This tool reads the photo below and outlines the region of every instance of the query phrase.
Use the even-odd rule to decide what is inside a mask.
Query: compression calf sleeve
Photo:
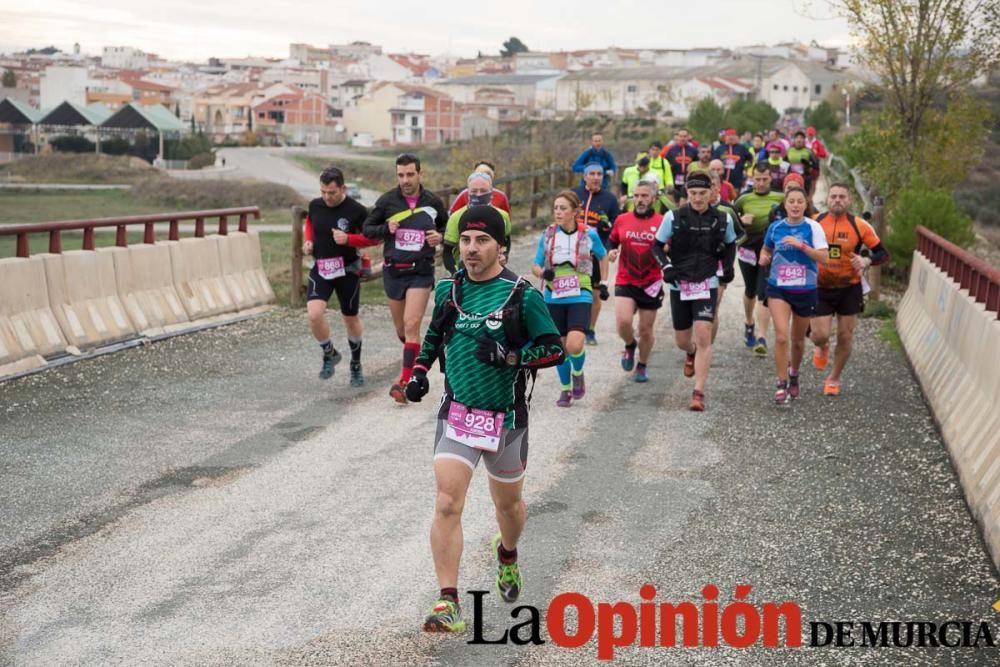
[[[568,359],[558,366],[557,369],[562,389],[567,391],[571,389],[571,364]]]
[[[572,368],[572,374],[577,376],[582,375],[586,354],[584,350],[576,354],[571,354],[569,358]]]

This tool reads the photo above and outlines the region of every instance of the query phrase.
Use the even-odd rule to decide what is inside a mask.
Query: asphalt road
[[[0,664],[285,665],[543,665],[595,663],[595,641],[575,650],[554,646],[470,645],[465,637],[424,635],[418,627],[436,592],[428,538],[434,493],[431,459],[435,401],[397,407],[385,394],[398,369],[399,348],[384,308],[364,308],[367,385],[362,391],[348,389],[345,363],[330,382],[316,379],[320,356],[301,314],[280,311],[258,320],[138,348],[0,385]],[[660,602],[702,601],[702,586],[716,584],[724,608],[739,584],[752,584],[751,603],[797,601],[804,621],[990,621],[996,638],[1000,616],[990,609],[1000,585],[966,507],[944,447],[902,355],[877,338],[878,322],[863,321],[841,398],[823,399],[818,371],[804,370],[803,395],[789,410],[771,406],[773,365],[742,348],[740,301],[735,288],[727,297],[703,415],[686,411],[691,383],[680,374],[683,355],[673,346],[668,310],[661,311],[648,385],[637,385],[621,369],[609,303],[598,326],[599,346],[587,348],[588,397],[568,410],[554,407],[558,386],[554,369],[541,374],[534,393],[526,490],[529,520],[519,550],[527,584],[520,603],[544,609],[559,592],[576,591],[596,601],[639,601],[639,587],[651,582]],[[622,664],[956,664],[997,664],[995,648],[632,649],[615,652]],[[488,542],[495,529],[484,475],[479,469],[466,505],[460,590],[492,589]],[[493,639],[512,623],[508,608],[490,594],[484,603],[485,637]],[[526,272],[531,239],[513,252],[513,267]],[[432,396],[441,390],[442,378],[433,372]],[[464,595],[465,617],[472,622],[472,601]]]

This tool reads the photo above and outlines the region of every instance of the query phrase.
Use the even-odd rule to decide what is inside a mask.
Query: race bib
[[[841,259],[842,255],[842,250],[840,245],[836,244],[832,244],[828,246],[828,255],[831,260],[837,260]]]
[[[708,279],[698,282],[680,281],[680,300],[685,301],[708,299],[711,297],[709,283]]]
[[[867,296],[867,294],[871,291],[871,287],[867,280],[865,275],[862,275],[861,280],[862,290],[863,296]]]
[[[721,259],[718,261],[716,275],[718,277],[722,277],[724,274],[724,270],[722,261]]]
[[[579,278],[577,274],[560,276],[553,279],[551,291],[555,299],[577,296],[581,294]]]
[[[751,265],[756,265],[758,260],[756,252],[749,248],[741,246],[737,248],[738,260]]]
[[[345,266],[343,257],[333,257],[331,258],[325,258],[316,260],[316,265],[319,275],[323,278],[329,280],[339,278],[345,276]]]
[[[731,170],[736,168],[737,160],[735,159],[727,159],[723,162],[726,169]]]
[[[675,177],[675,185],[680,186],[684,184],[684,174],[677,174]]]
[[[644,287],[644,292],[650,297],[656,299],[660,294],[663,282],[662,280],[656,280],[655,282],[645,288]]]
[[[503,411],[494,411],[468,407],[452,399],[449,407],[446,430],[447,437],[460,443],[473,448],[496,453],[499,447],[505,414]]]
[[[791,171],[798,174],[803,175],[805,172],[805,166],[800,163],[795,163],[790,166]]]
[[[802,265],[792,263],[790,264],[782,264],[777,267],[777,276],[778,286],[782,287],[793,286],[804,286],[806,283],[806,267]]]
[[[396,249],[403,251],[418,252],[424,247],[426,233],[422,230],[399,228],[395,234],[395,243]]]

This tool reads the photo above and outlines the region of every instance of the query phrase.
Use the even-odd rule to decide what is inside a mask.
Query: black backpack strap
[[[858,239],[858,242],[855,248],[854,253],[859,254],[863,247],[862,237],[854,215],[847,213],[847,217],[848,221],[853,229]]]
[[[508,306],[505,310],[503,323],[505,336],[509,345],[513,347],[519,348],[529,342],[529,335],[523,314],[524,291],[530,286],[528,282],[519,277],[513,289]]]

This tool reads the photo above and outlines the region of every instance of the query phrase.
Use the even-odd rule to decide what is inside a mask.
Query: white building
[[[124,46],[103,47],[101,59],[101,65],[108,68],[138,70],[148,68],[150,63],[150,55],[134,47]]]
[[[42,109],[52,109],[60,103],[66,101],[83,106],[87,103],[87,90],[89,83],[89,76],[87,68],[83,67],[61,66],[48,66],[40,77],[40,105]]]

